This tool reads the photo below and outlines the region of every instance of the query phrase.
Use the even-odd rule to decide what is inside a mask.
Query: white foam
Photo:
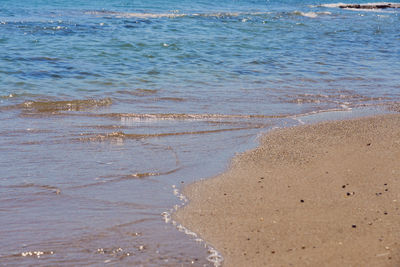
[[[137,18],[141,19],[158,18],[173,18],[186,16],[185,14],[169,13],[142,13],[122,12],[102,11],[89,11],[85,14],[91,15],[95,15],[99,16],[108,15],[113,16],[117,18]]]
[[[181,205],[174,205],[174,207],[168,211],[162,213],[161,215],[166,223],[170,223],[175,226],[178,231],[182,232],[191,237],[194,241],[199,243],[203,243],[205,248],[207,248],[209,255],[206,259],[210,262],[216,267],[221,266],[224,259],[222,255],[214,248],[208,244],[194,232],[190,230],[181,224],[180,224],[174,220],[171,220],[171,214],[179,208],[184,206],[189,200],[177,189],[176,185],[172,185],[173,190],[173,194],[181,201]]]
[[[340,6],[345,5],[347,4],[341,3],[333,3],[329,4],[324,4],[320,5],[321,7],[334,8],[338,8]]]
[[[300,15],[305,17],[312,18],[316,18],[321,15],[331,15],[331,12],[307,12],[295,11],[294,14]]]
[[[300,12],[301,15],[305,17],[311,18],[315,18],[319,16],[318,15],[316,12],[305,12],[307,13]]]

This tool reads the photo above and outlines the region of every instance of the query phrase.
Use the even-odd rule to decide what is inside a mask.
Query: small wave
[[[56,193],[57,195],[61,193],[61,189],[57,187],[49,185],[43,185],[31,183],[23,183],[25,184],[12,185],[8,186],[4,186],[4,187],[14,189],[34,188],[40,189]]]
[[[0,98],[7,99],[16,97],[16,95],[14,94],[10,94],[6,95],[0,96]]]
[[[140,89],[130,90],[122,90],[116,91],[116,93],[121,94],[127,95],[142,96],[148,96],[156,94],[158,91],[159,90],[151,89],[144,89],[138,88]]]
[[[145,19],[164,18],[168,18],[191,17],[204,17],[219,18],[236,17],[244,15],[257,16],[271,14],[271,12],[226,12],[204,13],[191,13],[187,14],[175,12],[173,13],[149,13],[127,12],[121,12],[101,10],[102,11],[88,11],[84,13],[88,15],[103,16],[112,16],[118,18],[132,18]]]
[[[139,18],[143,19],[156,18],[173,18],[186,16],[185,14],[171,13],[146,13],[126,12],[105,11],[88,11],[84,13],[88,15],[103,16],[112,16],[118,18]]]
[[[108,106],[112,104],[112,100],[110,98],[98,99],[100,100],[92,99],[79,100],[63,101],[27,101],[23,103],[16,106],[16,107],[27,111],[31,111],[41,113],[49,113],[63,111],[79,111],[86,110],[94,108]]]
[[[147,134],[129,134],[121,132],[115,132],[106,134],[102,134],[91,137],[87,137],[79,138],[80,141],[102,141],[116,139],[141,139],[154,138],[165,137],[185,135],[197,135],[215,133],[234,131],[246,130],[250,129],[265,128],[271,125],[267,124],[258,124],[252,126],[246,127],[230,128],[211,130],[198,131],[178,132],[161,133]]]
[[[331,12],[306,12],[296,11],[292,13],[295,15],[311,18],[316,18],[321,15],[331,15]]]
[[[390,100],[390,98],[380,97],[369,97],[357,94],[352,93],[347,91],[343,91],[336,94],[304,94],[290,95],[286,95],[280,98],[282,102],[287,103],[303,104],[316,103],[318,104],[323,103],[329,103],[341,106],[342,105],[350,106],[359,103],[377,101]]]
[[[38,97],[41,95],[29,93],[8,93],[10,94],[0,96],[0,98],[5,99],[17,98],[24,97]]]
[[[290,115],[236,115],[214,114],[195,114],[173,113],[147,114],[123,113],[115,114],[103,114],[106,116],[114,116],[124,118],[134,118],[140,120],[152,119],[163,120],[194,120],[227,119],[248,119],[257,118],[261,119],[276,118],[284,118]]]
[[[184,98],[174,97],[162,97],[154,99],[157,101],[165,101],[180,102],[184,102],[185,100]]]
[[[168,175],[176,172],[180,170],[182,168],[178,167],[177,168],[163,172],[150,172],[136,173],[125,175],[116,175],[96,178],[97,182],[71,187],[67,189],[81,189],[89,187],[98,186],[111,183],[115,183],[123,181],[131,180],[136,179],[140,179],[165,175]]]

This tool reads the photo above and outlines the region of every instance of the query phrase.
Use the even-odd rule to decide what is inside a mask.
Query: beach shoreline
[[[274,130],[263,136],[258,147],[234,158],[228,171],[216,177],[194,183],[184,188],[183,192],[191,202],[174,214],[174,219],[195,232],[218,250],[225,257],[224,266],[398,266],[400,262],[399,250],[400,228],[398,221],[399,216],[400,164],[400,114],[394,114],[363,118],[325,122],[309,125]]]

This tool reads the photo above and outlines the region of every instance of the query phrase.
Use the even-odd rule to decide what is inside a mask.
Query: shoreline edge
[[[326,266],[351,265],[396,266],[400,265],[400,225],[398,221],[400,213],[400,128],[400,114],[394,114],[338,121],[334,121],[274,130],[265,134],[261,139],[258,147],[233,158],[230,168],[224,173],[213,178],[199,181],[185,187],[182,192],[190,199],[189,204],[177,210],[173,217],[178,222],[195,232],[224,256],[224,266]]]

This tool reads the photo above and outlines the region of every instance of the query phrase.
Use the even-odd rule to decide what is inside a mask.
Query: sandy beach
[[[272,131],[261,139],[259,147],[234,158],[228,171],[214,178],[201,181],[186,187],[183,193],[190,198],[190,203],[175,214],[175,219],[198,234],[224,255],[224,266],[400,266],[400,115],[396,114],[342,121],[328,122]]]

